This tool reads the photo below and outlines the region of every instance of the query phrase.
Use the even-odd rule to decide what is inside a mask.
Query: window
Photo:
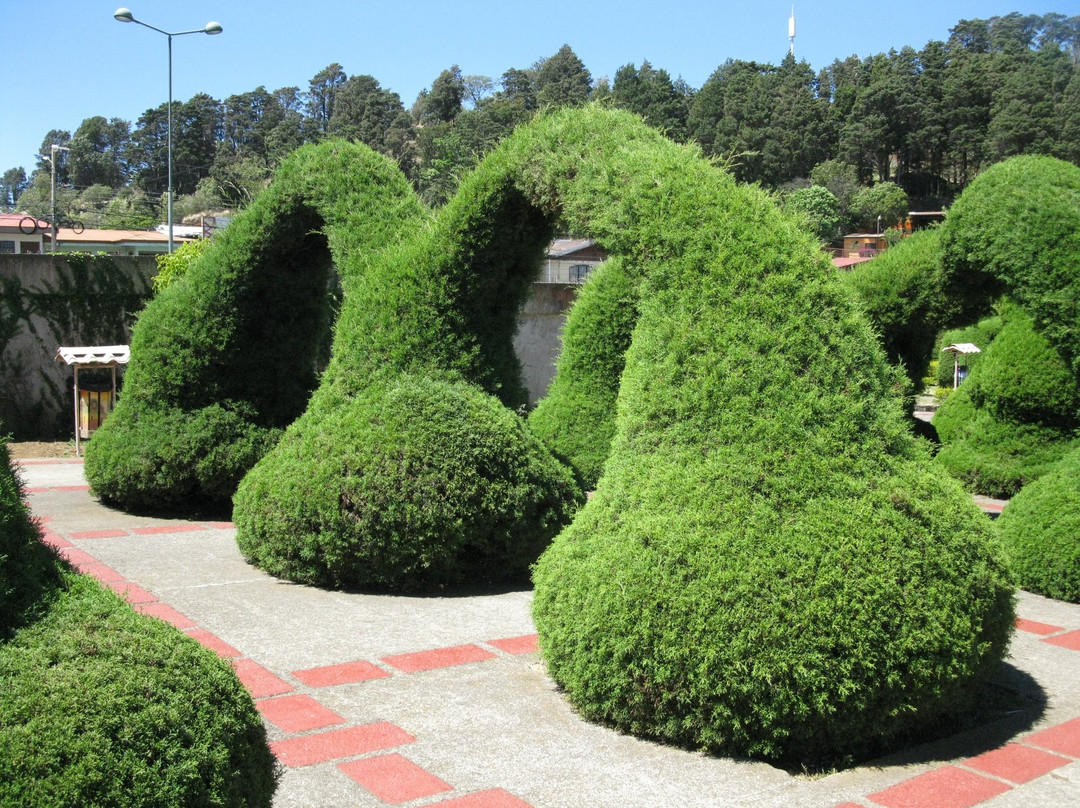
[[[12,240],[0,240],[0,254],[15,254],[15,242]]]
[[[570,267],[569,274],[569,282],[579,284],[584,282],[592,269],[591,265],[585,264],[578,264]]]

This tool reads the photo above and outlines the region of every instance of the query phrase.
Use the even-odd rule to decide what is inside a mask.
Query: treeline
[[[1017,14],[958,22],[947,41],[870,56],[838,59],[819,73],[788,55],[777,65],[728,59],[698,90],[647,62],[620,67],[613,79],[595,79],[569,46],[525,69],[509,68],[499,79],[462,73],[456,65],[443,71],[407,110],[399,96],[368,75],[348,76],[336,62],[312,77],[307,88],[257,89],[219,101],[203,93],[173,105],[173,171],[176,219],[191,213],[241,207],[263,188],[279,162],[300,145],[332,137],[356,139],[393,158],[427,203],[439,205],[452,195],[462,175],[508,133],[542,109],[595,101],[634,111],[678,141],[699,143],[705,154],[725,162],[740,180],[787,192],[811,186],[829,189],[833,221],[823,231],[866,225],[883,212],[858,191],[880,184],[876,197],[931,209],[947,203],[984,168],[1011,155],[1037,153],[1080,162],[1080,16]],[[100,116],[85,119],[74,133],[54,129],[45,135],[40,154],[59,144],[56,170],[59,216],[102,227],[146,227],[160,221],[167,182],[167,105],[146,111],[136,123]],[[0,206],[48,218],[51,165],[41,158],[29,177],[22,167],[7,170],[0,181]]]

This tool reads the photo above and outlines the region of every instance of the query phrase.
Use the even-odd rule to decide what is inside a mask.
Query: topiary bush
[[[274,184],[222,231],[179,279],[159,291],[139,317],[130,340],[132,357],[120,401],[86,450],[86,477],[102,500],[130,509],[163,508],[229,502],[242,475],[276,442],[281,430],[302,413],[328,354],[338,273],[349,267],[362,274],[366,259],[424,219],[424,211],[395,164],[363,146],[336,141],[302,148],[280,166]]]
[[[985,348],[966,381],[941,405],[933,421],[943,445],[935,460],[972,491],[993,497],[1008,498],[1053,467],[1078,442],[1074,432],[1080,400],[1070,369],[1042,335],[1035,331],[1031,318],[1016,306],[1003,307],[1001,331]]]
[[[270,806],[278,773],[259,714],[229,664],[164,622],[139,615],[119,597],[90,578],[71,571],[41,539],[28,513],[6,446],[0,444],[0,683],[0,805],[41,808],[63,805],[96,806]]]
[[[574,469],[582,486],[590,490],[595,487],[609,453],[615,429],[615,411],[620,379],[637,316],[637,280],[621,258],[612,258],[596,269],[582,288],[568,315],[562,334],[563,346],[557,362],[557,373],[544,398],[539,401],[528,417],[529,428],[543,440],[556,456],[564,460]]]
[[[1012,627],[1011,585],[989,524],[957,484],[932,468],[903,424],[898,375],[889,368],[869,325],[837,282],[813,241],[756,189],[738,186],[696,152],[646,135],[619,118],[594,109],[580,115],[557,114],[519,130],[504,147],[521,153],[523,183],[538,200],[557,200],[572,229],[641,262],[638,318],[622,372],[612,450],[594,496],[536,564],[534,614],[548,671],[582,715],[635,734],[709,751],[816,765],[869,751],[964,705],[1003,655]]]
[[[527,579],[530,566],[577,508],[576,487],[568,470],[554,461],[517,415],[473,385],[425,376],[406,375],[355,398],[310,424],[311,414],[302,417],[273,452],[273,465],[302,469],[304,474],[264,474],[261,467],[244,479],[237,497],[238,544],[247,559],[278,577],[324,586],[404,590],[429,590],[451,585]]]
[[[1048,597],[1080,603],[1080,449],[1073,449],[1050,471],[1020,491],[1009,503],[996,523],[1001,540],[1018,584],[1025,589]]]

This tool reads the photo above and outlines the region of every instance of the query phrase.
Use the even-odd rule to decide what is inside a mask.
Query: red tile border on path
[[[1016,618],[1015,623],[1017,629],[1031,633],[1042,635],[1052,634],[1064,631],[1063,627],[1060,627],[1024,618]]]
[[[55,486],[48,490],[51,490],[61,492],[69,492],[90,491],[90,485],[67,485],[65,486]]]
[[[1011,790],[1010,785],[952,766],[945,766],[939,769],[930,771],[868,796],[873,801],[889,808],[967,808]]]
[[[57,549],[64,548],[74,548],[75,546],[71,542],[56,534],[49,531],[43,531],[41,534],[41,541]]]
[[[130,581],[124,580],[117,581],[102,581],[108,587],[119,594],[130,604],[145,604],[158,601],[157,597],[151,593]]]
[[[964,761],[964,765],[979,770],[1008,781],[1019,784],[1026,783],[1055,769],[1070,763],[1069,759],[1040,750],[1018,744],[1008,744],[1003,747],[977,756]]]
[[[405,802],[453,790],[452,786],[399,754],[392,753],[339,764],[337,767],[383,802],[392,803]]]
[[[1058,725],[1041,730],[1022,739],[1024,742],[1073,757],[1080,757],[1080,716]]]
[[[255,699],[264,698],[293,691],[294,687],[249,658],[231,659],[234,669],[238,677]]]
[[[142,536],[207,530],[203,525],[191,523],[180,525],[172,525],[137,527],[132,529],[131,533]]]
[[[100,582],[104,583],[124,581],[126,579],[120,573],[104,564],[100,563],[80,564],[79,571],[96,579]]]
[[[201,644],[218,654],[218,656],[225,658],[237,658],[243,656],[242,653],[207,630],[200,628],[193,628],[185,631],[186,634],[196,640]]]
[[[513,654],[520,654],[533,653],[539,650],[537,633],[515,637],[488,641],[488,644],[506,653]]]
[[[411,673],[493,659],[496,655],[473,644],[469,644],[461,646],[383,657],[382,661],[406,673]]]
[[[359,682],[388,677],[392,675],[368,661],[356,661],[295,671],[291,675],[309,687],[322,687]]]
[[[1057,636],[1044,638],[1040,641],[1050,644],[1076,651],[1080,651],[1080,630],[1075,630]]]
[[[72,546],[58,548],[59,554],[73,566],[86,565],[100,563],[97,559],[84,551]]]
[[[342,758],[362,755],[371,752],[403,745],[415,741],[413,736],[388,721],[334,730],[272,742],[269,747],[282,763],[291,767],[300,767]]]
[[[212,521],[203,523],[208,529],[231,529],[235,528],[235,524],[230,521]]]
[[[158,618],[170,623],[180,629],[193,628],[195,625],[192,620],[167,604],[160,602],[135,604],[134,608],[141,613],[147,615]]]
[[[307,695],[296,694],[257,700],[255,706],[264,718],[285,732],[292,733],[304,732],[344,723],[344,718]]]
[[[101,530],[94,530],[75,532],[69,534],[70,538],[75,540],[94,539],[123,537],[129,535],[126,530],[114,529],[103,529]]]
[[[429,804],[429,808],[533,808],[529,804],[502,789],[493,789],[443,801]]]

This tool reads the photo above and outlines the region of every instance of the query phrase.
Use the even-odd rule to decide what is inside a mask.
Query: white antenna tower
[[[788,26],[790,47],[790,54],[794,57],[795,47],[796,23],[794,11],[794,7],[792,5],[791,17],[790,17]]]

